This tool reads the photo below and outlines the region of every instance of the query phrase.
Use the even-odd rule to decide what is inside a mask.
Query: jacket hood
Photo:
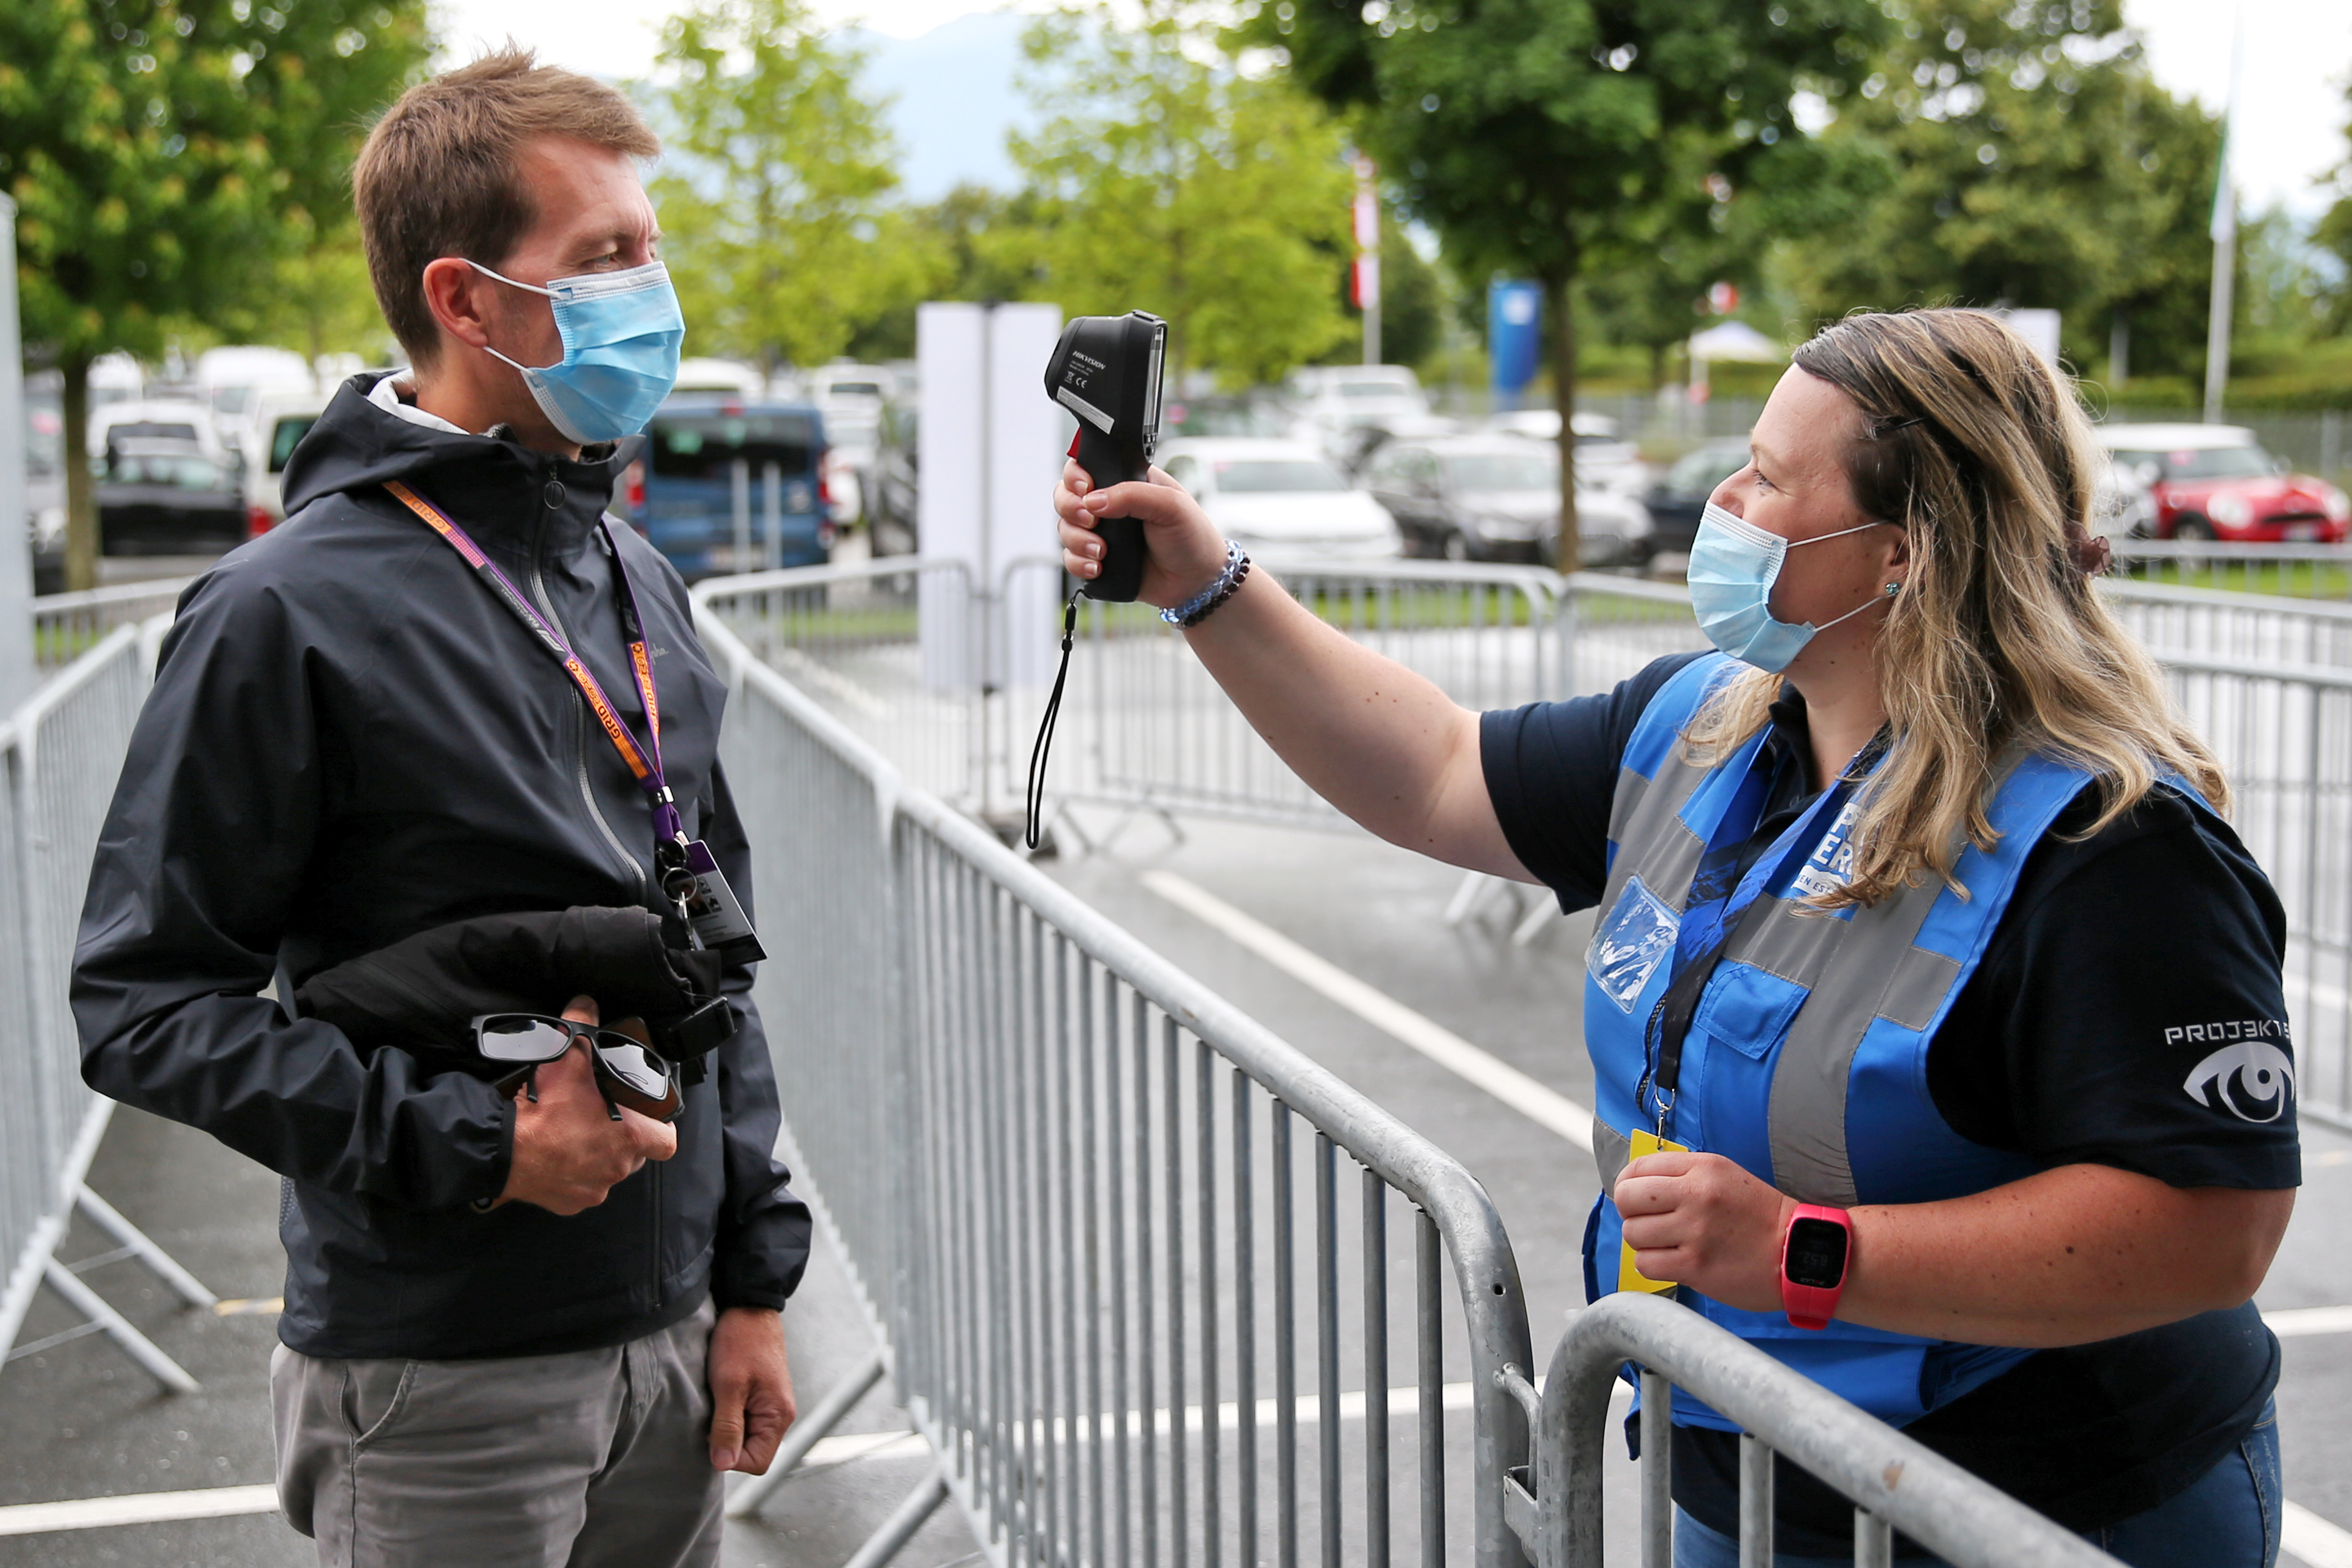
[[[374,386],[393,372],[357,374],[345,382],[288,461],[282,479],[283,506],[288,518],[322,496],[369,489],[394,479],[418,479],[429,473],[436,484],[454,479],[468,489],[541,485],[551,479],[572,489],[607,495],[621,466],[615,443],[585,447],[579,461],[534,451],[502,435],[472,436],[435,429],[394,415],[369,401]]]

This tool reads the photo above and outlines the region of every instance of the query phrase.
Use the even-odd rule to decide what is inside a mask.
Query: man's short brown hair
[[[519,149],[536,137],[564,137],[640,159],[657,155],[660,143],[627,100],[612,87],[571,71],[536,65],[532,51],[509,47],[411,89],[385,113],[368,137],[353,169],[354,197],[371,279],[384,318],[415,366],[429,366],[438,353],[438,337],[421,279],[425,266],[442,257],[459,257],[499,268],[537,219],[537,209],[517,172]]]

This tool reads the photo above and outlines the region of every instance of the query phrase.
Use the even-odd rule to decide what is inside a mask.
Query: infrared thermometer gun
[[[1167,329],[1164,321],[1139,310],[1119,317],[1078,317],[1066,324],[1044,376],[1047,395],[1076,416],[1079,430],[1069,453],[1097,489],[1146,479],[1159,432],[1162,363]],[[1131,518],[1103,518],[1096,525],[1104,545],[1099,574],[1084,586],[1085,595],[1100,601],[1130,602],[1138,598],[1147,557],[1141,521]]]

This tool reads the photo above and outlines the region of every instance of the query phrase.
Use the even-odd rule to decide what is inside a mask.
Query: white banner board
[[[918,353],[920,379],[918,530],[921,555],[964,563],[973,592],[998,609],[977,669],[971,652],[976,642],[965,608],[947,603],[963,589],[947,573],[925,575],[920,616],[924,682],[934,689],[1043,685],[1050,680],[1057,655],[1059,574],[1049,496],[1074,429],[1068,416],[1047,399],[1043,384],[1045,364],[1063,328],[1062,311],[1051,304],[929,302],[918,307]]]

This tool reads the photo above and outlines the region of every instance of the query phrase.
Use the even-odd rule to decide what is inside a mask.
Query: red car
[[[2105,426],[2097,431],[2099,439],[2111,454],[2120,483],[2145,487],[2148,503],[2141,524],[2159,539],[2341,543],[2352,521],[2352,500],[2338,487],[2316,477],[2290,473],[2258,445],[2251,429],[2236,426],[2184,424]]]

